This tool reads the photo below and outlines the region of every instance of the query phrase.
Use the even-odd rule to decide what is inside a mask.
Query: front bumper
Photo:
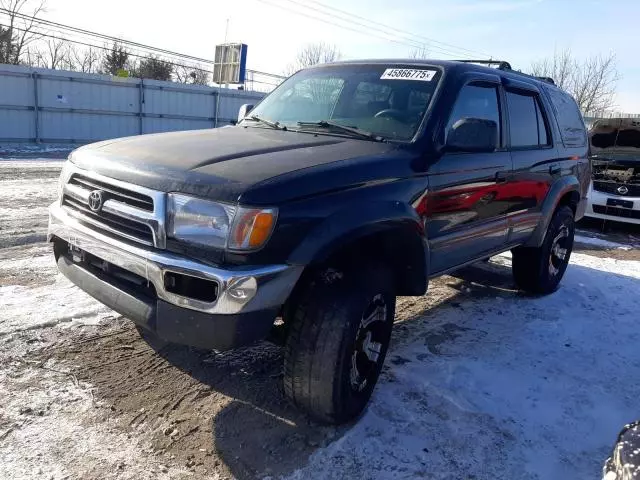
[[[587,217],[636,224],[640,224],[640,197],[624,196],[601,192],[594,189],[591,183],[588,193],[588,200],[585,215]],[[613,207],[607,206],[607,199],[614,199],[633,202],[633,208]]]
[[[304,267],[284,265],[241,267],[225,269],[195,261],[169,252],[136,246],[114,238],[87,227],[70,215],[57,202],[50,206],[48,240],[56,244],[56,258],[60,271],[82,289],[106,305],[143,327],[155,332],[165,340],[204,348],[224,350],[253,342],[267,335],[281,307],[285,303]],[[206,280],[215,286],[217,294],[212,302],[175,293],[167,285],[167,274]],[[146,281],[148,287],[144,291],[109,275],[107,266],[104,272],[93,268],[81,261],[74,261],[74,256],[68,253],[69,247],[131,274]]]

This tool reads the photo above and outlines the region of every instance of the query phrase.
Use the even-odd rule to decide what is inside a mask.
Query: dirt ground
[[[282,350],[268,342],[223,354],[166,344],[154,338],[142,337],[129,321],[90,300],[57,275],[49,247],[44,242],[46,230],[46,206],[55,199],[59,162],[0,162],[0,309],[9,312],[23,312],[19,322],[0,324],[0,459],[0,477],[61,479],[90,478],[273,478],[289,474],[304,466],[312,453],[339,439],[349,427],[335,428],[314,424],[289,405],[282,392]],[[486,296],[513,295],[513,281],[503,268],[490,264],[470,267],[455,275],[434,280],[426,297],[399,299],[392,349],[382,377],[391,382],[389,367],[406,361],[392,351],[420,335],[429,351],[436,354],[443,343],[455,340],[461,333],[456,326],[434,326],[419,320],[426,312]],[[618,245],[606,247],[577,243],[575,252],[623,260],[640,260],[640,230],[614,225],[603,231],[598,221],[581,224],[578,236],[605,239]]]

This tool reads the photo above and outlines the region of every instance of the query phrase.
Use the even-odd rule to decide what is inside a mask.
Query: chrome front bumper
[[[589,187],[586,212],[585,213],[586,217],[636,224],[640,224],[640,197],[624,196],[607,193],[599,191],[593,189],[592,182]],[[610,210],[607,206],[607,199],[614,199],[633,202],[633,208],[614,208]],[[613,212],[620,211],[625,212],[626,216],[607,213],[608,210]],[[600,212],[596,212],[594,207],[600,207]],[[601,212],[604,208],[604,213]]]
[[[84,225],[70,215],[60,205],[58,201],[49,207],[48,242],[57,238],[98,258],[144,278],[154,286],[158,298],[176,306],[209,314],[231,315],[276,308],[284,304],[304,269],[300,266],[277,265],[246,267],[223,269],[185,258],[167,251],[156,251],[132,245],[103,234]],[[207,302],[175,294],[165,289],[165,276],[167,272],[189,276],[216,282],[218,294],[215,301]]]

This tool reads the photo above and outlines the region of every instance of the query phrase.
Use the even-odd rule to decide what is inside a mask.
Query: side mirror
[[[237,121],[239,122],[243,120],[247,115],[254,107],[254,105],[252,104],[245,104],[240,107]]]
[[[495,151],[498,145],[498,127],[496,122],[491,120],[475,118],[462,118],[452,125],[447,133],[447,137],[445,149],[448,151],[461,152],[468,152],[489,153]]]

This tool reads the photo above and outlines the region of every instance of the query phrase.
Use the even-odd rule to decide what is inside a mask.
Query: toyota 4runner
[[[514,279],[520,289],[539,294],[554,292],[563,276],[572,250],[575,221],[583,216],[590,177],[587,136],[577,104],[551,81],[514,72],[505,61],[495,67],[460,61],[374,60],[330,64],[303,70],[290,77],[255,107],[243,106],[241,122],[230,128],[149,135],[106,141],[72,151],[60,177],[59,198],[50,208],[49,236],[60,271],[79,287],[144,329],[170,342],[223,351],[267,338],[277,319],[284,332],[284,392],[298,406],[320,421],[340,423],[358,416],[369,401],[388,350],[397,295],[424,295],[430,278],[511,249]]]

